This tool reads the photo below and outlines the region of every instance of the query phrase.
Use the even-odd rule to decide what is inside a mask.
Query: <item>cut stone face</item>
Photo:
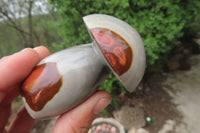
[[[133,58],[133,54],[131,49],[128,43],[119,35],[113,31],[103,28],[92,28],[94,29],[90,29],[91,34],[94,38],[102,52],[109,63],[113,69],[118,75],[122,75],[123,73],[127,72],[131,65]]]
[[[125,22],[117,18],[108,15],[102,14],[93,14],[91,15],[85,16],[83,19],[91,36],[94,41],[95,46],[97,46],[97,49],[107,65],[112,71],[124,86],[129,92],[133,92],[141,80],[143,76],[146,64],[146,57],[143,43],[141,38],[138,32],[131,26]]]

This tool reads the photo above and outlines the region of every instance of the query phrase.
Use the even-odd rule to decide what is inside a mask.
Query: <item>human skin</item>
[[[50,54],[47,48],[42,46],[32,49],[33,48],[27,48],[19,52],[9,56],[4,57],[0,59],[0,133],[28,133],[32,128],[34,124],[35,120],[31,118],[23,106],[17,114],[16,117],[9,126],[7,131],[5,127],[7,124],[9,117],[11,113],[11,106],[12,102],[16,97],[20,95],[19,90],[20,92],[20,86],[24,80],[30,73],[38,62]],[[56,122],[54,128],[53,133],[86,133],[90,127],[91,123],[100,112],[110,103],[111,97],[107,92],[103,91],[97,91],[85,101],[81,104],[73,109],[61,115]]]

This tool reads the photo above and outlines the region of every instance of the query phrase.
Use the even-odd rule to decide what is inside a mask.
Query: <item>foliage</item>
[[[56,14],[54,15],[57,15],[56,18],[52,17],[52,14],[45,14],[41,15],[34,15],[32,18],[32,22],[34,29],[35,32],[37,32],[37,34],[34,33],[37,39],[35,40],[34,41],[34,46],[43,45],[47,46],[51,51],[55,51],[51,46],[55,43],[60,43],[62,40],[62,38],[57,35],[57,25],[55,24],[55,20],[59,21],[60,17]],[[21,40],[16,29],[7,25],[8,24],[3,21],[0,21],[0,31],[4,31],[2,32],[0,32],[0,58],[4,56],[9,55],[22,49],[28,46],[22,41]],[[27,17],[24,17],[19,20],[23,26],[24,27],[22,27],[24,31],[27,31],[28,27]]]
[[[87,0],[83,1],[79,0],[50,0],[56,7],[58,11],[62,16],[62,21],[58,25],[59,29],[58,34],[63,37],[64,40],[63,43],[54,45],[54,47],[58,50],[80,44],[91,42],[91,40],[84,24],[82,20],[82,17],[89,14],[100,13],[112,15],[125,21],[128,23],[138,31],[143,39],[146,51],[147,59],[147,65],[164,62],[166,56],[174,45],[179,43],[180,38],[184,36],[184,31],[194,25],[195,19],[199,16],[200,1],[195,0],[191,1],[183,0],[167,0],[163,1],[155,0],[150,1],[144,0],[111,0],[107,1],[97,0]],[[104,89],[111,93],[114,99],[116,98],[115,95],[116,89],[123,88],[117,80],[111,74],[108,79],[104,83],[101,89]],[[117,108],[116,100],[113,100],[115,107]]]
[[[38,0],[1,0],[0,3],[0,31],[4,31],[0,33],[0,57],[6,55],[11,54],[25,47],[35,47],[39,45],[51,46],[52,43],[58,43],[63,40],[56,34],[56,26],[55,21],[59,21],[59,16],[56,12],[56,11],[53,7],[53,6],[48,3],[47,4],[47,0],[42,1]]]
[[[17,42],[18,42],[18,40],[16,32],[13,28],[7,27],[6,24],[5,24],[1,22],[0,23],[0,30],[4,32],[0,32],[0,59],[3,56],[13,53],[13,51],[18,51],[24,47],[21,44],[20,46],[12,45]]]
[[[119,81],[118,83],[118,80],[116,76],[113,75],[115,74],[110,74],[106,81],[104,83],[100,88],[100,90],[105,90],[109,93],[111,94],[112,98],[111,104],[113,105],[115,109],[116,109],[120,108],[118,106],[117,99],[117,95],[121,93],[125,92],[125,88],[123,86]]]
[[[162,59],[170,50],[173,45],[178,43],[180,37],[184,36],[184,29],[189,28],[193,25],[194,20],[199,13],[200,1],[169,0],[163,1],[154,0],[150,1],[142,0],[111,0],[107,1],[89,0],[84,1],[78,0],[67,0],[69,1],[61,0],[51,0],[57,7],[58,11],[61,13],[63,20],[60,24],[59,34],[64,38],[64,42],[61,44],[59,44],[61,48],[91,42],[90,38],[87,32],[84,24],[82,20],[82,17],[89,14],[98,13],[103,13],[112,15],[117,17],[127,22],[135,28],[141,35],[143,39],[145,45],[147,56],[147,64],[153,64],[157,60]]]

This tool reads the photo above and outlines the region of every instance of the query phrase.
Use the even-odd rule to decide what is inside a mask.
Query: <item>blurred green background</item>
[[[89,35],[83,22],[82,17],[89,14],[100,13],[112,15],[125,21],[135,28],[140,34],[143,39],[147,56],[147,66],[156,65],[160,67],[161,69],[165,67],[172,49],[177,45],[181,45],[183,41],[192,42],[195,36],[200,30],[200,1],[198,0],[150,0],[109,0],[105,1],[101,0],[48,0],[50,1],[42,0],[0,0],[0,58],[18,51],[26,47],[35,47],[40,45],[44,45],[48,47],[52,53],[72,46],[91,42]],[[114,99],[117,94],[125,91],[123,87],[113,75],[110,75],[108,81],[107,79],[100,89],[106,90],[112,94]],[[116,109],[117,107],[115,100],[112,101]]]

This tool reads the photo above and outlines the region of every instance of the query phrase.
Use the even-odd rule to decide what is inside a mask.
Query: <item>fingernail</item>
[[[112,99],[107,98],[103,98],[99,100],[96,105],[93,111],[94,115],[96,115],[100,113],[105,107],[107,107],[111,100]]]

